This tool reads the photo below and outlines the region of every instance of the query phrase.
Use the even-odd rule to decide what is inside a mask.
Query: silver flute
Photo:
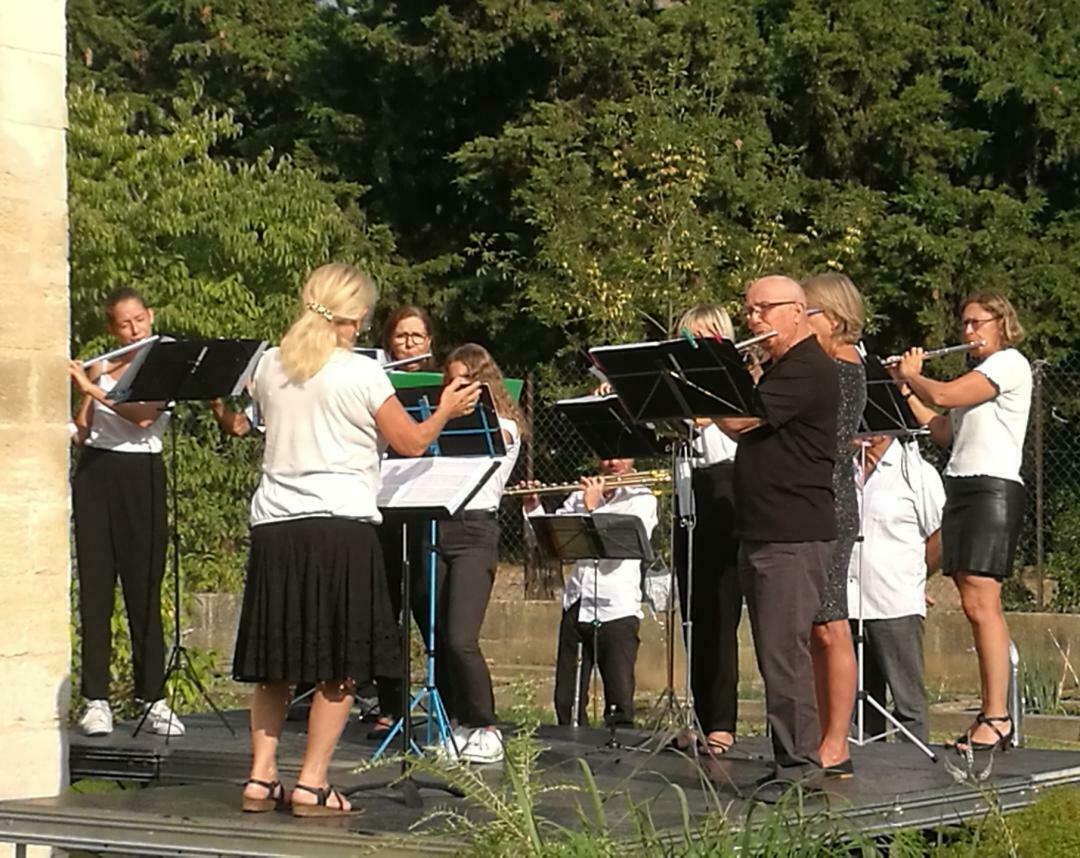
[[[161,335],[153,335],[137,342],[110,351],[86,360],[82,361],[82,367],[87,368],[96,363],[109,360],[127,353],[140,349],[157,341]]]
[[[986,343],[980,340],[975,342],[949,346],[923,352],[923,360],[926,360],[983,347]],[[903,356],[894,356],[887,357],[882,363],[885,367],[893,366],[901,362]]]
[[[741,351],[779,335],[777,331],[773,330],[737,343],[735,345],[736,350]]]

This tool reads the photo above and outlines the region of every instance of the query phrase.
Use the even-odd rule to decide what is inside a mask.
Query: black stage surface
[[[425,809],[408,808],[399,791],[383,788],[355,796],[364,814],[328,820],[300,820],[283,813],[245,815],[239,811],[240,789],[249,762],[245,711],[227,713],[239,736],[234,739],[212,715],[187,717],[188,735],[169,741],[147,735],[132,738],[130,724],[120,725],[111,736],[91,740],[73,732],[70,737],[71,779],[114,780],[136,788],[102,793],[70,794],[57,798],[0,802],[0,841],[49,844],[71,849],[166,855],[348,855],[368,847],[381,853],[452,852],[459,843],[447,835],[425,837],[422,844],[409,840],[409,829],[433,809],[443,807],[475,812],[467,800],[424,789]],[[1030,803],[1042,788],[1080,782],[1080,752],[1017,749],[994,757],[991,774],[984,783],[958,782],[944,760],[963,765],[956,753],[941,751],[942,762],[933,763],[908,744],[878,744],[853,749],[856,778],[827,781],[827,797],[811,799],[810,808],[826,806],[852,827],[876,832],[898,827],[932,828],[980,815],[987,810],[988,788],[1006,810]],[[755,781],[768,771],[769,744],[765,738],[747,738],[721,760],[704,763],[670,751],[655,752],[607,747],[609,733],[599,730],[541,727],[536,738],[544,748],[539,764],[546,782],[584,783],[579,759],[589,763],[601,792],[613,795],[606,803],[609,824],[630,834],[629,802],[648,802],[656,826],[682,832],[681,807],[674,784],[683,789],[694,815],[722,809],[737,818],[744,816]],[[339,749],[330,780],[343,789],[397,774],[396,765],[358,775],[354,768],[368,761],[375,744],[365,739],[367,725],[352,723]],[[578,808],[590,806],[583,792],[555,791],[540,799],[540,816],[572,828],[580,827]],[[301,723],[288,722],[281,746],[281,774],[287,785],[294,781],[304,740]],[[627,744],[652,738],[642,731],[620,731],[617,739]],[[481,768],[487,780],[498,781],[502,765]],[[979,755],[976,770],[985,769],[987,755]]]

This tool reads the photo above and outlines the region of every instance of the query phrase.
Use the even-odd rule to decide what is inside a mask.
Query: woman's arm
[[[69,363],[69,373],[77,386],[84,395],[108,407],[120,416],[141,428],[147,428],[157,420],[165,406],[165,402],[147,402],[115,404],[109,401],[106,394],[86,373],[80,361],[72,359]]]
[[[936,446],[947,447],[952,444],[952,425],[948,415],[940,414],[928,406],[920,399],[915,394],[906,383],[901,383],[900,388],[901,393],[907,402],[918,422],[929,430],[931,440]]]
[[[890,373],[897,379],[907,383],[918,398],[927,405],[943,408],[969,407],[978,405],[993,399],[999,394],[994,384],[984,375],[977,371],[971,371],[951,381],[943,382],[927,378],[922,375],[923,353],[922,348],[913,348],[904,354],[899,364],[890,369]]]
[[[252,424],[246,414],[229,409],[222,399],[218,398],[211,401],[211,409],[219,425],[227,434],[237,437],[244,437],[252,431]]]
[[[418,423],[407,413],[396,396],[389,396],[374,414],[377,428],[392,448],[400,454],[407,457],[421,456],[451,419],[468,414],[473,410],[478,399],[480,386],[478,382],[469,383],[461,379],[456,379],[443,389],[436,409],[428,419]]]

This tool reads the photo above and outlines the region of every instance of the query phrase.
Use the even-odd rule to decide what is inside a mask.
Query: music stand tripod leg
[[[178,485],[178,446],[177,442],[178,424],[178,403],[174,403],[171,408],[161,409],[172,411],[169,428],[170,446],[169,492],[172,523],[171,532],[173,595],[173,641],[169,659],[166,666],[158,699],[165,697],[169,679],[176,673],[182,671],[195,686],[204,700],[210,705],[213,712],[233,737],[237,736],[235,730],[215,703],[196,673],[181,639],[181,596]],[[133,732],[133,736],[139,735],[150,713],[150,705],[155,701],[146,701],[148,705]],[[174,686],[170,695],[169,709],[174,712],[178,689]],[[167,745],[171,737],[167,732],[165,739]]]

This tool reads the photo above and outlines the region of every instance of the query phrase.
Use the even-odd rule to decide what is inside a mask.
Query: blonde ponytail
[[[301,290],[299,315],[280,342],[280,356],[285,373],[293,383],[301,383],[313,377],[328,361],[339,344],[338,323],[360,320],[369,314],[377,300],[377,289],[373,281],[364,273],[350,265],[334,263],[321,266],[312,272]]]

